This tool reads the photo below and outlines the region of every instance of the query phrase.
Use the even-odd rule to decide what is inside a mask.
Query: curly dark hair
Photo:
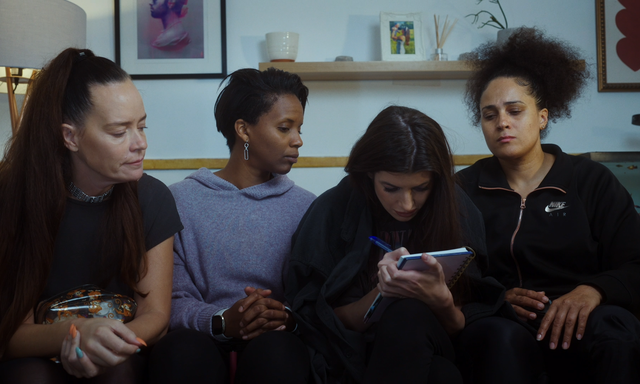
[[[529,87],[529,93],[536,101],[537,109],[547,108],[549,120],[555,122],[560,118],[567,118],[571,116],[571,103],[580,96],[590,76],[590,71],[582,64],[580,52],[574,47],[565,42],[546,36],[539,29],[522,27],[513,33],[507,41],[501,44],[495,42],[485,43],[473,51],[468,60],[474,72],[466,85],[464,100],[473,124],[478,125],[481,119],[480,100],[489,83],[498,77],[516,78],[518,84]],[[540,132],[542,138],[548,133],[548,128]]]

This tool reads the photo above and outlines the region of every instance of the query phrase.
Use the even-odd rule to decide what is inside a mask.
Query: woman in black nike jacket
[[[633,315],[640,307],[640,220],[630,195],[607,168],[586,158],[566,155],[557,145],[541,144],[550,121],[569,116],[572,102],[578,98],[590,74],[576,65],[580,58],[575,49],[566,44],[544,36],[540,31],[521,29],[503,45],[487,44],[478,48],[474,62],[475,72],[467,85],[465,100],[475,124],[480,123],[487,144],[493,155],[458,173],[463,187],[484,216],[490,267],[484,273],[497,279],[507,288],[506,300],[511,303],[522,321],[488,332],[479,321],[475,339],[470,337],[461,345],[470,355],[467,374],[479,382],[533,383],[539,377],[530,373],[545,370],[551,382],[639,383],[640,379],[638,364],[640,360],[640,323]],[[530,342],[518,346],[496,343],[495,338],[508,332],[527,332],[531,332]],[[528,365],[513,365],[508,361],[527,354]]]

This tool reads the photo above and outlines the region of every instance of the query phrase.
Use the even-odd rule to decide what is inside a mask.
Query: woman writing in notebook
[[[472,262],[465,277],[449,290],[440,265],[432,256],[423,253],[422,260],[429,268],[423,272],[397,270],[396,263],[400,256],[408,253],[471,246],[481,258],[485,255],[484,232],[481,216],[467,197],[454,183],[452,158],[444,133],[437,123],[419,111],[404,107],[393,106],[381,111],[352,149],[346,169],[349,175],[336,186],[323,194],[311,205],[294,236],[286,294],[296,314],[301,336],[311,349],[316,382],[350,381],[361,382],[461,382],[460,375],[453,364],[454,356],[451,338],[459,333],[467,323],[496,312],[503,304],[499,298],[504,289],[492,280],[482,281],[472,275],[478,270]],[[385,297],[403,298],[389,305],[377,323],[364,323],[363,318],[379,292]],[[390,244],[394,251],[386,254],[368,240],[373,235]],[[474,301],[470,286],[484,294],[484,302],[468,304]]]

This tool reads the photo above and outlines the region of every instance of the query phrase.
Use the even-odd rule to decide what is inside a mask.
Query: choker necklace
[[[85,202],[92,203],[97,203],[101,202],[108,197],[109,197],[113,190],[113,185],[109,190],[103,194],[99,196],[90,196],[85,193],[80,189],[72,182],[69,183],[68,190],[72,196],[78,200]]]

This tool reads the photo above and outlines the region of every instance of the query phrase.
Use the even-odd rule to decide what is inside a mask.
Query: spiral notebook
[[[471,261],[475,256],[475,252],[469,247],[458,248],[434,252],[426,252],[436,258],[442,267],[447,285],[450,289],[455,284]],[[387,306],[397,299],[393,298],[384,298],[379,293],[376,298],[365,315],[363,322],[368,323],[378,321]],[[418,254],[414,254],[401,256],[397,263],[397,268],[401,270],[411,270],[422,271],[428,268],[426,264],[421,260],[422,253]]]

